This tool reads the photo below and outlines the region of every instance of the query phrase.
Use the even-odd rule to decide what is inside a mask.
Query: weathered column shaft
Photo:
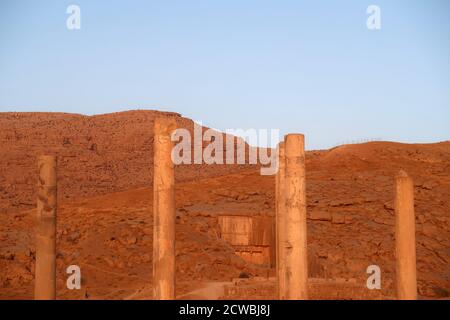
[[[286,236],[286,199],[285,194],[286,190],[285,185],[285,149],[284,142],[280,142],[278,148],[278,171],[276,177],[276,242],[277,264],[277,283],[278,297],[281,301],[285,299],[286,291],[285,279],[286,269],[286,256],[285,252]]]
[[[177,128],[174,119],[161,118],[155,119],[154,132],[154,190],[153,205],[154,223],[153,246],[153,277],[154,299],[165,300],[171,300],[175,299],[175,202],[174,179],[174,166],[171,156],[173,145],[171,138],[171,133]]]
[[[286,299],[291,300],[308,299],[307,286],[308,275],[307,258],[307,231],[305,173],[305,163],[304,136],[300,134],[290,134],[285,137],[285,146],[286,166],[285,170],[286,206],[286,276]]]
[[[413,300],[417,299],[416,257],[415,223],[414,204],[414,187],[412,179],[404,171],[400,171],[396,178],[395,197],[395,205],[396,227],[395,231],[396,249],[396,272],[397,294],[398,299],[403,300]]]
[[[57,165],[56,157],[52,156],[42,156],[38,158],[38,170],[39,172],[37,196],[37,218],[36,241],[35,289],[35,300],[52,300],[56,299],[56,226],[57,204],[57,173],[56,169]]]

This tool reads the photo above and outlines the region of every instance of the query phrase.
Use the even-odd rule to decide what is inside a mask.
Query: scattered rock
[[[394,205],[394,201],[392,200],[390,200],[384,203],[384,207],[386,210],[393,211],[395,209]]]
[[[129,245],[136,244],[137,242],[137,238],[135,236],[131,236],[127,238],[126,243]]]
[[[426,182],[419,184],[416,185],[416,186],[425,190],[431,190],[440,184],[436,183],[438,182],[432,181],[426,181]]]
[[[311,212],[310,217],[311,220],[326,221],[331,221],[332,219],[331,213],[327,212],[315,211],[313,212]]]
[[[105,257],[103,258],[105,262],[106,262],[108,266],[112,268],[113,266],[114,268],[114,262],[112,258],[108,257]]]
[[[345,222],[345,215],[341,213],[333,213],[332,216],[332,223],[335,224],[344,224]]]
[[[79,232],[73,232],[67,236],[67,241],[71,243],[77,243],[81,236]]]

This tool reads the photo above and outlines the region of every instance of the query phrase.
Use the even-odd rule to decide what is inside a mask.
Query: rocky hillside
[[[36,158],[42,154],[58,155],[59,197],[61,201],[83,197],[90,197],[133,188],[152,185],[153,151],[153,122],[156,116],[162,116],[175,118],[178,126],[193,132],[193,122],[177,114],[154,111],[130,111],[124,112],[95,116],[58,113],[0,113],[0,187],[0,212],[13,212],[21,209],[32,208],[35,204],[35,187],[37,179]],[[225,165],[181,165],[176,168],[176,181],[185,181],[198,178],[222,175],[236,170],[243,166]]]
[[[138,111],[92,117],[62,114],[0,114],[1,141],[0,176],[0,298],[32,298],[34,269],[35,157],[42,152],[56,152],[60,157],[60,207],[58,213],[58,294],[60,298],[151,298],[152,222],[152,122],[157,112]],[[395,297],[394,216],[394,176],[402,168],[414,178],[417,237],[417,259],[419,294],[421,298],[442,298],[450,296],[450,142],[431,144],[405,144],[385,142],[373,142],[368,144],[346,145],[324,151],[307,152],[307,189],[309,269],[310,277],[332,279],[356,279],[358,284],[365,284],[367,266],[375,264],[380,266],[382,274],[382,294],[386,297]],[[234,254],[233,248],[219,237],[218,216],[222,214],[274,215],[274,176],[260,176],[258,167],[218,166],[201,165],[177,167],[176,205],[177,209],[177,294],[182,295],[194,290],[203,282],[226,281],[243,274],[250,277],[273,275],[273,271],[246,263]],[[83,274],[84,292],[64,290],[65,267],[71,264],[80,264]],[[170,115],[188,127],[192,122],[175,114]]]

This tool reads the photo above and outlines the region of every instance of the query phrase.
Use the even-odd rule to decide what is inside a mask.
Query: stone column
[[[285,137],[285,148],[286,166],[285,171],[286,216],[286,300],[297,300],[308,299],[307,286],[308,275],[307,264],[307,229],[305,179],[305,164],[304,135],[298,134],[290,134]]]
[[[38,159],[38,168],[39,174],[37,196],[37,219],[36,242],[35,288],[35,300],[52,300],[56,299],[56,225],[57,203],[57,173],[56,169],[57,165],[56,157],[52,156],[40,156]]]
[[[400,171],[396,178],[395,197],[395,205],[396,227],[395,231],[396,249],[396,274],[397,294],[398,300],[413,300],[417,299],[416,259],[415,223],[414,202],[414,187],[412,179],[404,171]]]
[[[285,245],[286,241],[286,218],[285,175],[285,149],[284,142],[280,142],[278,148],[278,171],[276,177],[276,242],[277,264],[277,283],[278,297],[281,301],[285,299],[286,289],[285,285],[286,263]]]
[[[171,156],[173,145],[171,138],[171,134],[176,128],[175,120],[168,118],[156,118],[154,126],[154,160],[153,207],[154,222],[153,245],[153,277],[154,299],[161,300],[171,300],[175,299],[175,202],[174,179],[174,166]]]

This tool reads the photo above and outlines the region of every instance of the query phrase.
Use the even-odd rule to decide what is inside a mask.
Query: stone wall
[[[244,215],[220,215],[218,218],[221,238],[230,243],[235,249],[237,254],[245,260],[249,262],[270,267],[275,267],[275,222],[273,217]]]
[[[392,297],[383,296],[379,290],[369,290],[364,283],[355,279],[334,279],[308,278],[308,291],[309,299],[314,300],[365,300],[392,299]],[[276,299],[276,293],[275,278],[255,278],[251,279],[235,279],[232,284],[225,287],[225,295],[221,298],[225,299],[236,300],[242,299],[263,300]]]

